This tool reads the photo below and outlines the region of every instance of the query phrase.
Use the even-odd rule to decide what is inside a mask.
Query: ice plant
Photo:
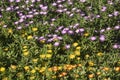
[[[105,36],[104,35],[100,35],[100,38],[99,38],[101,42],[105,41]]]
[[[91,42],[92,41],[95,41],[97,39],[95,38],[97,37],[94,36],[90,37]]]

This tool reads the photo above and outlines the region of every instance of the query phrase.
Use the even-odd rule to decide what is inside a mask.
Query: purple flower
[[[112,29],[109,27],[105,29],[108,31]]]
[[[83,3],[87,0],[80,0],[80,2],[84,2]]]
[[[96,18],[100,18],[100,15],[96,15]]]
[[[16,2],[20,2],[20,0],[16,0]]]
[[[102,12],[106,11],[107,7],[105,6],[103,6],[101,10]]]
[[[40,40],[45,39],[42,35],[39,39]]]
[[[109,0],[108,3],[108,4],[112,5],[113,3],[113,2]]]
[[[119,48],[118,47],[118,44],[114,44],[113,47],[115,49]]]
[[[64,8],[63,11],[66,12],[67,10],[67,8]]]
[[[74,11],[78,8],[72,8],[72,11]]]
[[[66,13],[68,16],[71,12],[70,11],[66,11]]]
[[[60,40],[64,39],[61,37],[60,37],[56,37]]]
[[[67,43],[65,46],[65,49],[69,49],[70,47],[69,43],[68,45]]]
[[[63,5],[59,4],[58,6],[59,8],[63,8]]]
[[[51,39],[48,39],[47,42],[52,42],[53,41],[52,37]]]
[[[34,39],[38,39],[38,37],[36,36],[34,36]]]
[[[64,12],[63,11],[62,9],[57,9],[56,11],[60,13]]]
[[[20,19],[19,21],[20,23],[24,21],[24,19]]]
[[[74,14],[72,13],[68,16],[72,17]]]
[[[51,21],[55,21],[57,19],[53,18],[52,17]]]
[[[100,38],[99,38],[101,42],[105,41],[105,36],[103,35],[101,35]]]
[[[21,30],[23,28],[20,26],[16,28],[19,30]]]
[[[81,11],[79,10],[78,8],[76,11],[77,13]]]
[[[31,0],[32,4],[33,3],[37,0]]]
[[[69,29],[70,28],[65,28],[62,30],[64,30],[68,31]]]
[[[102,33],[106,30],[104,29],[102,29],[101,28],[100,33]]]
[[[71,30],[69,30],[68,33],[69,34],[71,35],[75,33]]]
[[[57,30],[61,30],[64,26],[61,26],[57,28],[59,29]]]
[[[47,11],[48,6],[43,6],[40,8],[44,11]]]
[[[54,26],[53,22],[52,24],[51,22],[50,26]]]
[[[6,11],[10,11],[11,9],[11,7],[7,7],[6,10]]]
[[[71,5],[74,3],[70,1],[69,2],[68,0],[68,4]]]
[[[19,22],[17,21],[13,23],[17,25]]]
[[[120,26],[115,26],[114,28],[115,30],[119,30],[120,28]]]
[[[3,25],[4,28],[8,27],[6,26],[8,25]]]
[[[81,31],[78,29],[77,28],[75,32],[78,33]]]
[[[0,19],[2,17],[1,13],[0,15]]]
[[[117,12],[116,10],[113,14],[114,16],[118,16],[119,14],[118,10]]]
[[[63,31],[60,33],[65,34],[68,32],[66,30],[61,30]]]
[[[59,42],[55,42],[54,45],[54,46],[58,47],[56,46],[59,46],[60,43]]]
[[[92,41],[95,41],[97,39],[95,38],[97,37],[94,36],[90,37],[91,42]]]
[[[107,16],[111,17],[114,15],[110,14]]]
[[[84,32],[84,28],[80,28],[79,30],[80,32]]]
[[[14,2],[14,0],[9,0],[9,2]]]
[[[31,18],[34,16],[32,15],[26,15],[26,17]]]
[[[57,0],[57,3],[61,3],[62,1],[61,0]]]
[[[58,3],[53,3],[52,6],[56,6],[57,4]]]
[[[79,23],[78,23],[74,25],[73,28],[77,28],[79,25]]]

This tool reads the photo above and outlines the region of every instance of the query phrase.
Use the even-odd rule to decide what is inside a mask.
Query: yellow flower
[[[37,67],[35,67],[35,70],[39,70],[39,68]]]
[[[80,55],[80,51],[75,51],[75,53],[74,51],[75,55],[79,56]]]
[[[28,40],[33,38],[33,36],[29,35],[27,38]]]
[[[51,58],[53,56],[50,54],[46,54],[47,59],[48,58]]]
[[[19,72],[15,75],[18,77],[22,77],[23,75],[23,73],[21,72]]]
[[[77,57],[77,60],[80,60],[80,57]]]
[[[25,56],[28,56],[29,54],[29,52],[27,51],[25,52],[23,52],[24,57]]]
[[[27,36],[27,33],[22,33],[21,36],[24,37],[25,37],[26,34]]]
[[[58,39],[59,38],[54,38],[53,41],[57,41]]]
[[[15,70],[17,67],[16,65],[11,65],[10,67]]]
[[[94,66],[94,64],[91,60],[88,64],[90,65],[88,66]]]
[[[27,46],[23,46],[23,49],[27,49]]]
[[[45,42],[45,40],[40,40],[40,43],[44,44]]]
[[[52,76],[52,78],[56,78],[56,76]]]
[[[75,48],[77,49],[75,50],[80,50],[82,48],[79,46]]]
[[[103,70],[105,71],[109,71],[111,69],[107,67],[104,67]]]
[[[101,73],[102,72],[97,72],[97,75],[100,75]]]
[[[92,71],[95,69],[92,67],[88,67],[87,70]]]
[[[4,25],[5,23],[6,22],[2,21],[1,20],[0,25]]]
[[[23,52],[27,52],[28,50],[27,49],[23,49]]]
[[[89,74],[88,76],[89,78],[93,78],[94,76],[94,74]]]
[[[88,54],[86,55],[85,56],[86,59],[90,57],[89,56]]]
[[[76,55],[72,54],[68,57],[71,59],[75,58],[75,56]]]
[[[68,74],[66,72],[62,72],[61,75],[64,76]]]
[[[78,64],[79,67],[83,66],[81,65],[83,64]]]
[[[35,27],[31,29],[33,30],[31,31],[35,31],[34,32],[38,30],[39,29]]]
[[[37,63],[38,59],[33,59],[32,61],[36,63]]]
[[[52,71],[52,68],[48,68],[48,71]]]
[[[47,50],[47,53],[52,53],[52,50]]]
[[[115,71],[119,72],[120,71],[120,67],[115,67]]]
[[[26,71],[30,70],[29,66],[26,66],[24,67],[25,71]]]
[[[34,69],[30,71],[32,72],[30,73],[34,73],[33,74],[37,71]]]
[[[34,80],[35,78],[35,76],[31,76],[30,79],[30,80]]]
[[[8,29],[8,33],[12,34],[13,33],[12,29]]]
[[[4,48],[4,51],[8,51],[8,48]]]
[[[42,55],[41,53],[40,58],[45,58],[46,57],[43,53]]]
[[[51,44],[47,44],[47,48],[50,49],[52,48],[52,45]]]
[[[60,66],[58,66],[58,70],[61,70],[63,68]]]
[[[57,70],[58,72],[58,68],[59,67],[56,66],[52,67],[52,71],[56,72]]]
[[[85,37],[89,36],[89,33],[84,33],[84,35]]]
[[[25,37],[25,34],[20,35],[23,37]]]
[[[76,41],[74,44],[73,42],[73,47],[79,46],[78,45],[78,43]]]
[[[73,75],[77,78],[80,76],[77,74]]]
[[[97,56],[102,56],[103,54],[104,53],[101,52],[97,53]]]
[[[40,73],[44,72],[46,68],[44,67],[42,67],[39,71]]]
[[[5,71],[5,67],[1,67],[0,70],[0,72],[4,72]]]
[[[8,77],[4,77],[2,80],[9,80]]]

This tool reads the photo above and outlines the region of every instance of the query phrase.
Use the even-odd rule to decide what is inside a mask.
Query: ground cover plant
[[[0,80],[120,80],[120,0],[0,0]]]

